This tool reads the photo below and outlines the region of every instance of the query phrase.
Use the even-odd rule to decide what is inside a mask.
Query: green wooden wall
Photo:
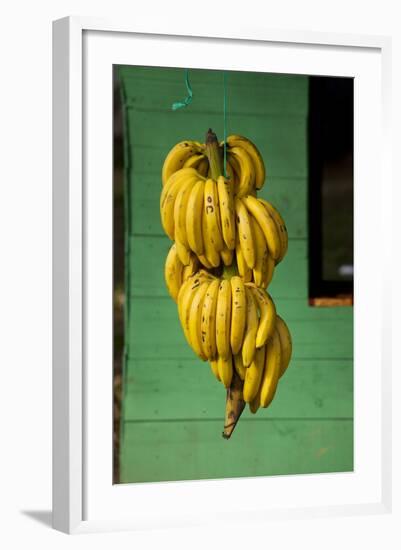
[[[288,255],[276,270],[270,290],[280,314],[287,321],[293,336],[293,361],[279,386],[273,405],[254,416],[245,411],[230,441],[221,438],[225,403],[225,389],[211,375],[209,366],[196,358],[183,337],[174,303],[167,294],[163,277],[163,265],[171,241],[162,232],[159,216],[160,173],[164,156],[175,143],[184,139],[202,140],[209,126],[222,137],[222,74],[214,71],[190,71],[195,100],[190,107],[173,113],[169,106],[186,95],[182,70],[135,67],[119,67],[119,76],[122,92],[125,131],[126,207],[126,326],[120,464],[120,482],[134,482],[343,471],[353,470],[353,313],[351,307],[313,308],[308,305],[307,286],[307,160],[306,137],[308,77],[234,72],[228,74],[228,133],[245,134],[257,144],[265,160],[268,178],[260,196],[269,199],[279,208],[287,223],[290,238]]]

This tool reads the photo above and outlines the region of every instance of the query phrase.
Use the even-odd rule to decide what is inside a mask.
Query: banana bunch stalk
[[[185,166],[170,174],[172,168],[164,170],[169,176],[162,190],[160,201],[160,210],[163,229],[171,240],[175,241],[180,260],[185,266],[189,263],[192,253],[196,255],[204,267],[208,269],[217,268],[222,265],[231,266],[235,254],[240,276],[247,282],[255,282],[259,287],[267,288],[272,279],[275,266],[283,259],[288,247],[288,237],[285,224],[280,214],[270,202],[257,198],[252,194],[240,195],[240,188],[235,179],[228,179],[219,174],[216,179],[204,177],[196,168],[194,163],[191,167]],[[217,169],[216,164],[209,166],[208,171]],[[249,180],[255,186],[255,178]],[[179,147],[178,152],[183,153]],[[176,161],[175,166],[180,166]]]
[[[257,198],[257,190],[262,188],[266,174],[262,157],[254,144],[244,136],[232,135],[227,138],[226,178],[222,174],[223,143],[218,143],[215,134],[209,129],[205,145],[195,141],[181,141],[167,154],[162,171],[162,190],[160,200],[160,212],[163,229],[173,242],[166,259],[165,278],[168,291],[177,304],[178,314],[185,337],[190,347],[201,360],[209,362],[213,376],[227,388],[225,424],[223,436],[229,439],[246,404],[253,413],[268,406],[274,397],[279,380],[287,368],[291,357],[292,345],[290,333],[286,324],[278,314],[272,298],[266,290],[272,279],[276,265],[282,261],[288,249],[288,237],[285,223],[277,210],[270,202]]]
[[[252,283],[244,283],[240,277],[235,275],[230,278],[218,278],[202,270],[187,278],[179,290],[177,301],[179,319],[187,342],[197,356],[203,361],[209,361],[212,373],[228,390],[237,383],[235,377],[241,379],[242,391],[241,400],[249,404],[251,412],[255,413],[260,406],[268,407],[275,393],[279,379],[287,369],[291,355],[291,337],[287,326],[281,317],[277,315],[273,301],[268,293]]]

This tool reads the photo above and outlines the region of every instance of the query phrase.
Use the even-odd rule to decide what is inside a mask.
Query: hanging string
[[[226,73],[227,72],[223,71],[223,174],[226,179],[227,175],[226,167],[227,163],[227,145],[226,141],[227,135],[227,94],[226,77]],[[193,93],[191,85],[189,79],[189,70],[185,68],[185,83],[187,90],[187,97],[182,101],[174,102],[172,105],[172,110],[174,111],[188,106],[192,101],[193,97]]]
[[[185,71],[185,82],[187,90],[187,97],[182,101],[174,102],[172,105],[172,110],[174,111],[187,106],[191,103],[193,98],[193,94],[189,79],[189,71],[187,68]]]
[[[226,179],[227,176],[226,170],[227,160],[227,146],[226,141],[227,135],[227,112],[226,114],[227,109],[226,86],[226,73],[227,72],[223,71],[223,127],[224,125],[223,133],[223,137],[224,141],[223,146],[223,154],[224,158],[223,165],[223,174]]]

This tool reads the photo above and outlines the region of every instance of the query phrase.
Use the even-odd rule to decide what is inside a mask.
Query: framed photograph
[[[53,515],[55,528],[67,532],[197,525],[223,521],[247,521],[327,515],[382,514],[390,512],[391,468],[389,318],[384,295],[391,252],[384,206],[391,196],[391,170],[389,158],[390,88],[390,38],[269,31],[210,31],[209,36],[172,29],[166,34],[123,24],[73,17],[54,22],[53,47],[54,148],[53,257],[54,294],[53,355]]]

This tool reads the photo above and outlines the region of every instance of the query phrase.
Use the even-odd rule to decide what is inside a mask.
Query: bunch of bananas
[[[238,135],[232,135],[227,137],[227,161],[226,168],[227,174],[230,179],[235,185],[236,194],[240,197],[254,192],[255,188],[259,190],[263,186],[266,175],[264,163],[262,158],[256,146],[248,139]],[[182,168],[194,168],[201,176],[206,177],[211,174],[210,160],[207,154],[206,145],[196,141],[184,141],[175,145],[170,151],[165,159],[162,171],[162,186],[166,184],[170,176]],[[224,146],[224,141],[219,144],[220,152]]]
[[[248,404],[254,414],[260,406],[267,407],[273,399],[279,380],[287,368],[292,354],[291,338],[287,325],[276,312],[275,304],[266,289],[271,282],[276,266],[285,256],[288,246],[288,236],[284,221],[279,213],[270,202],[257,198],[257,191],[263,187],[266,173],[262,157],[254,144],[243,136],[234,135],[227,138],[225,176],[222,175],[223,143],[218,144],[215,134],[209,130],[205,145],[195,141],[184,141],[174,146],[165,159],[162,171],[162,190],[160,200],[161,223],[166,233],[173,242],[165,262],[165,280],[170,294],[177,303],[179,317],[186,340],[198,357],[209,362],[214,375],[228,389],[239,388],[239,401]],[[237,412],[230,410],[231,417],[240,416],[242,407]]]

